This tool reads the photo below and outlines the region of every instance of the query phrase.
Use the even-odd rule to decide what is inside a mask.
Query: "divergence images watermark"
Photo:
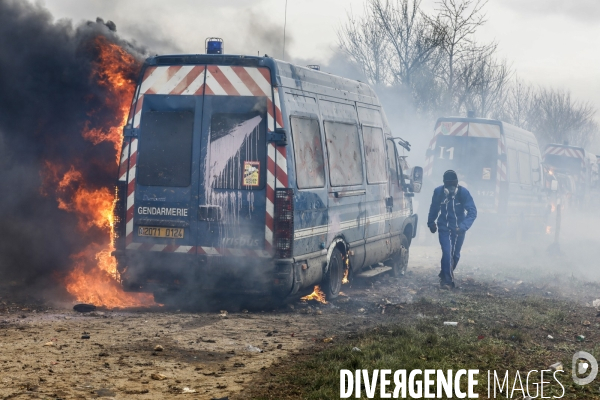
[[[340,398],[344,399],[353,397],[360,398],[363,393],[368,398],[374,398],[378,391],[380,398],[440,398],[444,397],[453,398],[479,398],[479,394],[474,392],[478,382],[479,370],[473,369],[448,370],[448,371],[428,369],[423,370],[417,369],[410,371],[381,369],[383,370],[358,370],[354,371],[340,370]],[[564,372],[560,366],[553,370],[532,370],[526,373],[517,371],[513,375],[507,371],[487,371],[487,398],[496,398],[500,395],[510,398],[548,398],[559,399],[565,396],[565,388],[559,379]],[[572,377],[575,384],[582,385],[587,385],[595,379],[598,373],[598,365],[596,359],[589,353],[580,351],[574,354],[572,362]],[[559,396],[548,396],[551,391],[555,393],[557,389],[563,393]]]

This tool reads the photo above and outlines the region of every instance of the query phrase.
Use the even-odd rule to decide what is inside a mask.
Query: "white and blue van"
[[[377,96],[367,84],[266,57],[209,54],[149,57],[144,63],[124,134],[115,208],[115,254],[125,290],[151,292],[156,296],[185,286],[199,291],[226,290],[248,293],[272,293],[281,298],[304,293],[319,283],[329,299],[338,296],[347,269],[350,277],[378,264],[380,270],[391,269],[400,276],[407,267],[409,244],[416,234],[417,214],[413,214],[411,197],[420,190],[423,169],[401,170],[398,151]]]

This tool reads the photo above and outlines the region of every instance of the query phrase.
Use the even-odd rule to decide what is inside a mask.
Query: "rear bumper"
[[[259,257],[248,257],[177,253],[145,252],[130,250],[118,250],[113,253],[117,260],[117,266],[121,275],[124,291],[153,292],[164,290],[178,290],[183,289],[200,290],[204,292],[229,292],[249,294],[275,294],[281,297],[293,294],[294,282],[294,263],[292,259],[278,259]]]

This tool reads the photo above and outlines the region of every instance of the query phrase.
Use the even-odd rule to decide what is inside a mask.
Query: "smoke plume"
[[[0,198],[0,281],[19,287],[28,287],[28,294],[39,293],[39,288],[51,288],[71,264],[70,255],[78,253],[91,242],[106,240],[106,232],[100,227],[92,227],[83,232],[77,228],[82,224],[81,217],[74,214],[60,200],[72,197],[79,186],[85,184],[88,191],[111,190],[116,174],[115,145],[109,128],[122,125],[118,110],[121,105],[104,76],[98,75],[97,65],[100,55],[99,44],[107,43],[119,45],[130,58],[124,65],[127,84],[134,85],[144,50],[132,46],[117,36],[115,24],[101,19],[76,26],[66,20],[54,22],[50,13],[39,5],[13,0],[0,0],[0,184],[2,191]],[[70,180],[64,181],[69,171],[77,171]],[[81,135],[93,128],[93,134]],[[60,181],[64,184],[58,189]]]

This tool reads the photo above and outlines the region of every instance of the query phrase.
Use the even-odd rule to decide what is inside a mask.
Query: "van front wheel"
[[[333,299],[337,298],[340,292],[342,284],[342,280],[344,275],[344,265],[342,255],[339,249],[335,248],[332,253],[330,259],[327,272],[325,275],[323,290],[326,296],[326,299]]]

